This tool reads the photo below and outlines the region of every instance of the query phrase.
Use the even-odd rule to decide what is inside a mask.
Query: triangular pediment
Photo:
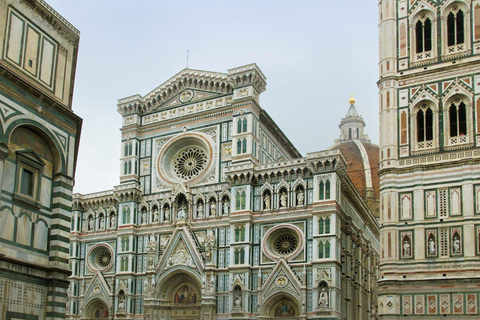
[[[186,228],[178,228],[174,233],[165,250],[165,254],[161,258],[157,267],[157,275],[167,272],[171,269],[178,267],[187,268],[200,274],[202,274],[204,268],[204,264],[194,241]]]
[[[45,164],[44,162],[36,152],[32,150],[20,150],[22,151],[17,151],[17,155],[25,159],[27,159],[39,166],[44,166]]]
[[[193,88],[188,88],[188,87],[183,90],[177,94],[171,97],[170,99],[163,102],[159,103],[150,110],[153,112],[170,109],[174,107],[193,104],[208,100],[213,99],[221,95],[222,93],[201,90],[197,90]]]
[[[293,272],[286,262],[285,258],[281,258],[275,267],[265,283],[263,287],[263,296],[264,302],[270,297],[278,293],[288,293],[294,297],[300,300],[301,296],[301,284],[297,276]]]
[[[110,295],[112,294],[111,289],[101,272],[97,271],[85,293],[85,301],[87,305],[90,300],[96,299],[101,299],[107,306],[111,307],[111,302]]]
[[[410,103],[411,108],[415,107],[417,104],[423,101],[431,101],[434,106],[438,105],[438,99],[434,91],[426,86],[422,86],[422,87],[418,89],[412,97]]]

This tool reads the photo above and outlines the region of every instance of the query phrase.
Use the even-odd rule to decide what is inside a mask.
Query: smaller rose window
[[[109,250],[107,250],[100,252],[97,256],[97,261],[98,265],[104,268],[108,266],[110,264],[112,257],[112,256]]]
[[[298,242],[296,238],[293,234],[282,234],[278,236],[277,236],[274,241],[274,249],[278,254],[283,255],[287,255],[293,253],[297,248]]]
[[[94,247],[89,251],[88,258],[88,265],[90,269],[94,271],[101,270],[105,270],[113,265],[113,253],[109,246],[105,245],[106,244],[102,244]]]
[[[173,167],[175,175],[176,175],[183,180],[189,180],[197,176],[205,167],[207,163],[207,156],[205,152],[199,148],[188,148],[176,156]]]

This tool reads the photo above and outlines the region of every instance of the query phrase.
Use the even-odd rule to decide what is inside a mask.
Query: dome
[[[337,149],[341,151],[347,163],[347,175],[353,183],[362,198],[363,198],[375,217],[379,218],[379,197],[380,193],[378,172],[379,168],[379,147],[371,143],[364,131],[365,125],[363,118],[357,111],[354,104],[356,99],[351,98],[349,101],[350,105],[349,109],[345,117],[341,119],[339,127],[341,131],[340,137],[335,140],[335,145],[328,149]]]
[[[378,171],[379,169],[379,147],[373,144],[356,140],[352,140],[339,143],[329,149],[337,149],[341,151],[346,161],[347,167],[346,173],[358,191],[360,195],[365,201],[375,217],[379,217],[379,198],[380,192]]]

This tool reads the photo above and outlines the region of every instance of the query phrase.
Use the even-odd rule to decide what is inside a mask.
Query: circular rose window
[[[197,132],[183,134],[170,140],[161,150],[158,156],[158,176],[161,182],[165,182],[165,184],[173,184],[186,182],[193,183],[197,183],[205,181],[209,176],[215,172],[215,153],[213,149],[214,142],[205,134]]]
[[[294,235],[290,234],[280,234],[274,241],[274,250],[278,253],[282,255],[287,255],[293,253],[297,248],[298,243],[297,239]]]
[[[108,268],[112,265],[113,261],[113,254],[111,249],[109,246],[102,244],[95,246],[89,251],[88,258],[87,262],[90,269],[95,271],[100,270],[104,270]]]
[[[265,234],[263,242],[263,251],[272,260],[284,257],[287,259],[292,259],[297,257],[302,251],[303,245],[304,243],[302,230],[296,226],[288,224],[283,224],[285,225],[276,226],[268,230]]]
[[[204,150],[198,148],[192,147],[181,151],[175,158],[173,168],[174,172],[176,176],[183,180],[189,180],[199,175],[199,174],[205,167],[207,163],[207,156]]]

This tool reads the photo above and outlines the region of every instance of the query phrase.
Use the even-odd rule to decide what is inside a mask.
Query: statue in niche
[[[459,254],[461,253],[461,247],[460,238],[458,234],[456,232],[453,237],[453,249],[454,253]]]
[[[199,218],[203,218],[204,208],[202,202],[199,202],[197,208],[197,217]]]
[[[114,215],[112,215],[110,221],[110,228],[114,229],[116,226],[116,216]]]
[[[119,299],[118,311],[125,311],[125,300],[123,296],[120,296]]]
[[[103,215],[101,215],[100,218],[100,228],[101,230],[105,229],[105,219]]]
[[[269,193],[266,193],[264,197],[264,209],[266,210],[270,210],[271,208],[271,198]]]
[[[142,212],[142,224],[146,224],[147,222],[147,212],[145,208]]]
[[[320,308],[327,308],[329,307],[329,303],[328,294],[325,288],[324,286],[319,293],[318,306]]]
[[[242,293],[238,292],[236,294],[235,292],[234,305],[234,309],[237,310],[241,309],[242,301],[241,294]]]
[[[228,215],[229,213],[229,202],[228,200],[224,200],[223,209],[223,213],[224,215]]]
[[[428,251],[429,255],[435,255],[436,251],[435,241],[434,241],[433,237],[430,237],[428,244]]]
[[[286,208],[287,206],[287,193],[285,192],[283,192],[280,197],[280,202],[281,208]]]
[[[210,216],[216,216],[216,205],[215,201],[212,200],[210,203]]]
[[[94,229],[94,222],[92,217],[90,216],[88,219],[88,230],[90,231]]]
[[[409,238],[407,237],[405,237],[403,241],[403,256],[406,257],[411,257],[411,243]]]
[[[302,189],[299,189],[299,191],[297,195],[297,205],[299,205],[299,206],[304,204],[304,193]]]
[[[164,215],[164,219],[165,221],[169,221],[170,219],[170,210],[168,206],[166,207],[165,208]]]
[[[158,222],[158,210],[155,206],[155,208],[153,212],[153,222],[156,222],[154,223]]]
[[[185,209],[186,211],[186,206],[182,204],[179,208],[177,216],[178,221],[179,220],[184,220],[186,218],[186,214]]]

